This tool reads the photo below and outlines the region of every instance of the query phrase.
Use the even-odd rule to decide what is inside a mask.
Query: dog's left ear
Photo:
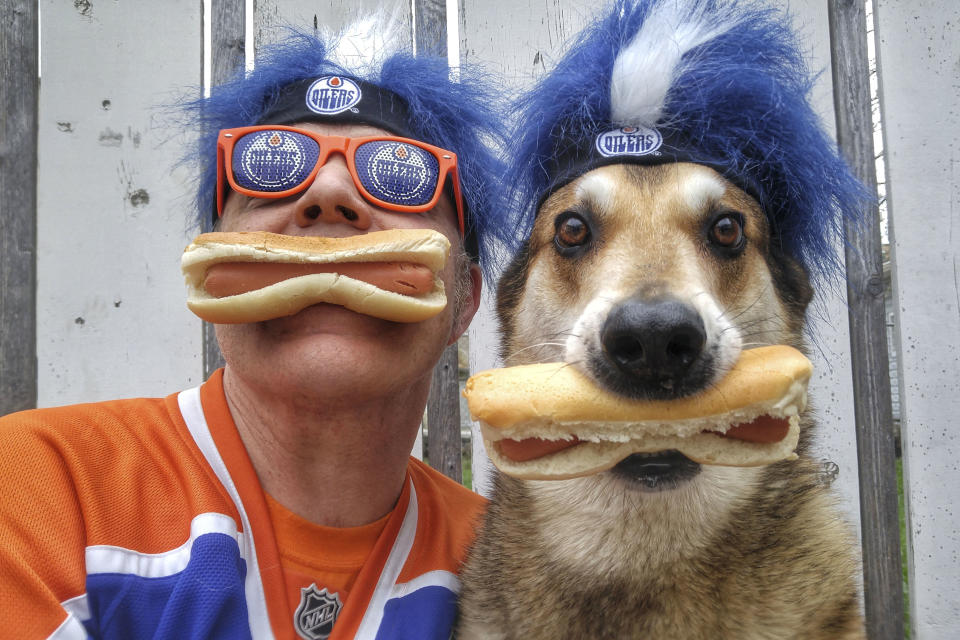
[[[459,314],[454,319],[451,335],[447,345],[453,344],[467,329],[479,307],[482,293],[482,273],[480,267],[472,261],[469,265],[469,283],[464,282],[461,286],[465,289],[461,294],[462,298],[456,305]]]
[[[779,296],[782,302],[794,312],[794,317],[803,318],[806,310],[814,295],[814,290],[810,283],[810,279],[808,273],[798,261],[777,246],[777,242],[772,242],[767,261]]]

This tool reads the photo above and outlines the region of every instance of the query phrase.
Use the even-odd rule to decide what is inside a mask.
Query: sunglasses
[[[450,175],[461,236],[464,231],[463,205],[457,170],[457,159],[455,153],[412,139],[386,135],[353,138],[323,135],[308,130],[282,125],[261,125],[221,130],[218,136],[217,167],[217,214],[222,216],[227,186],[238,193],[255,198],[278,199],[299,193],[309,186],[332,153],[342,153],[357,190],[371,204],[396,212],[423,212],[433,208],[441,196],[446,178]]]

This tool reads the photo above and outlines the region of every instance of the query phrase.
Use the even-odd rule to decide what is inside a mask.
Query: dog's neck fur
[[[598,572],[612,576],[630,576],[659,571],[662,567],[692,553],[699,554],[712,544],[719,531],[728,526],[730,515],[739,503],[749,499],[759,473],[758,469],[736,469],[715,467],[707,470],[696,479],[673,491],[651,492],[615,486],[627,482],[608,474],[562,481],[527,482],[524,489],[531,498],[531,516],[537,520],[544,548],[553,561],[574,571]]]

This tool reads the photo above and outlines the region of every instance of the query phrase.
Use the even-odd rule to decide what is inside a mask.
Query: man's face
[[[265,231],[286,235],[342,237],[396,228],[429,228],[445,234],[451,242],[451,257],[441,274],[449,300],[445,311],[421,323],[394,323],[359,314],[331,304],[315,304],[294,315],[258,323],[216,326],[217,336],[228,367],[240,377],[279,389],[298,390],[307,395],[319,388],[334,398],[339,392],[352,393],[357,400],[368,394],[388,392],[428,378],[444,347],[462,333],[475,311],[480,287],[478,268],[471,265],[467,298],[462,306],[454,303],[457,256],[462,246],[455,207],[445,195],[432,210],[420,213],[403,213],[382,209],[366,201],[356,189],[342,154],[334,154],[320,169],[314,181],[304,191],[284,199],[256,199],[229,191],[219,226],[221,231]],[[373,126],[306,123],[296,126],[322,134],[351,137],[390,134]],[[459,307],[459,315],[454,317],[454,307]]]

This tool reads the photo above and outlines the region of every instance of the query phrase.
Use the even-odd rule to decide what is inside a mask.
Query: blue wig
[[[844,216],[857,219],[868,194],[860,182],[853,176],[810,105],[808,97],[813,83],[787,16],[751,0],[615,0],[610,11],[585,28],[553,70],[519,100],[516,116],[518,122],[508,179],[516,187],[513,194],[519,202],[519,228],[528,230],[543,198],[582,173],[603,164],[626,162],[649,164],[689,161],[712,167],[756,198],[768,217],[775,241],[814,277],[835,275],[840,264],[834,247]]]
[[[216,142],[219,129],[255,125],[276,105],[286,86],[325,74],[351,77],[391,92],[406,102],[408,132],[412,137],[456,153],[466,216],[467,235],[478,242],[481,261],[489,273],[495,250],[505,242],[507,209],[499,182],[504,170],[495,147],[503,142],[500,113],[491,106],[491,96],[498,93],[492,81],[477,69],[460,67],[458,79],[452,79],[446,59],[413,54],[406,48],[370,52],[366,43],[346,42],[347,36],[325,37],[304,33],[292,28],[281,42],[263,48],[259,53],[255,69],[248,73],[240,72],[227,82],[214,88],[209,97],[182,104],[185,123],[200,134],[196,146],[184,161],[197,169],[196,213],[199,229],[211,228],[216,193]],[[338,62],[338,49],[351,47],[365,53],[364,59],[341,55],[352,64]],[[360,25],[382,38],[383,24]]]

